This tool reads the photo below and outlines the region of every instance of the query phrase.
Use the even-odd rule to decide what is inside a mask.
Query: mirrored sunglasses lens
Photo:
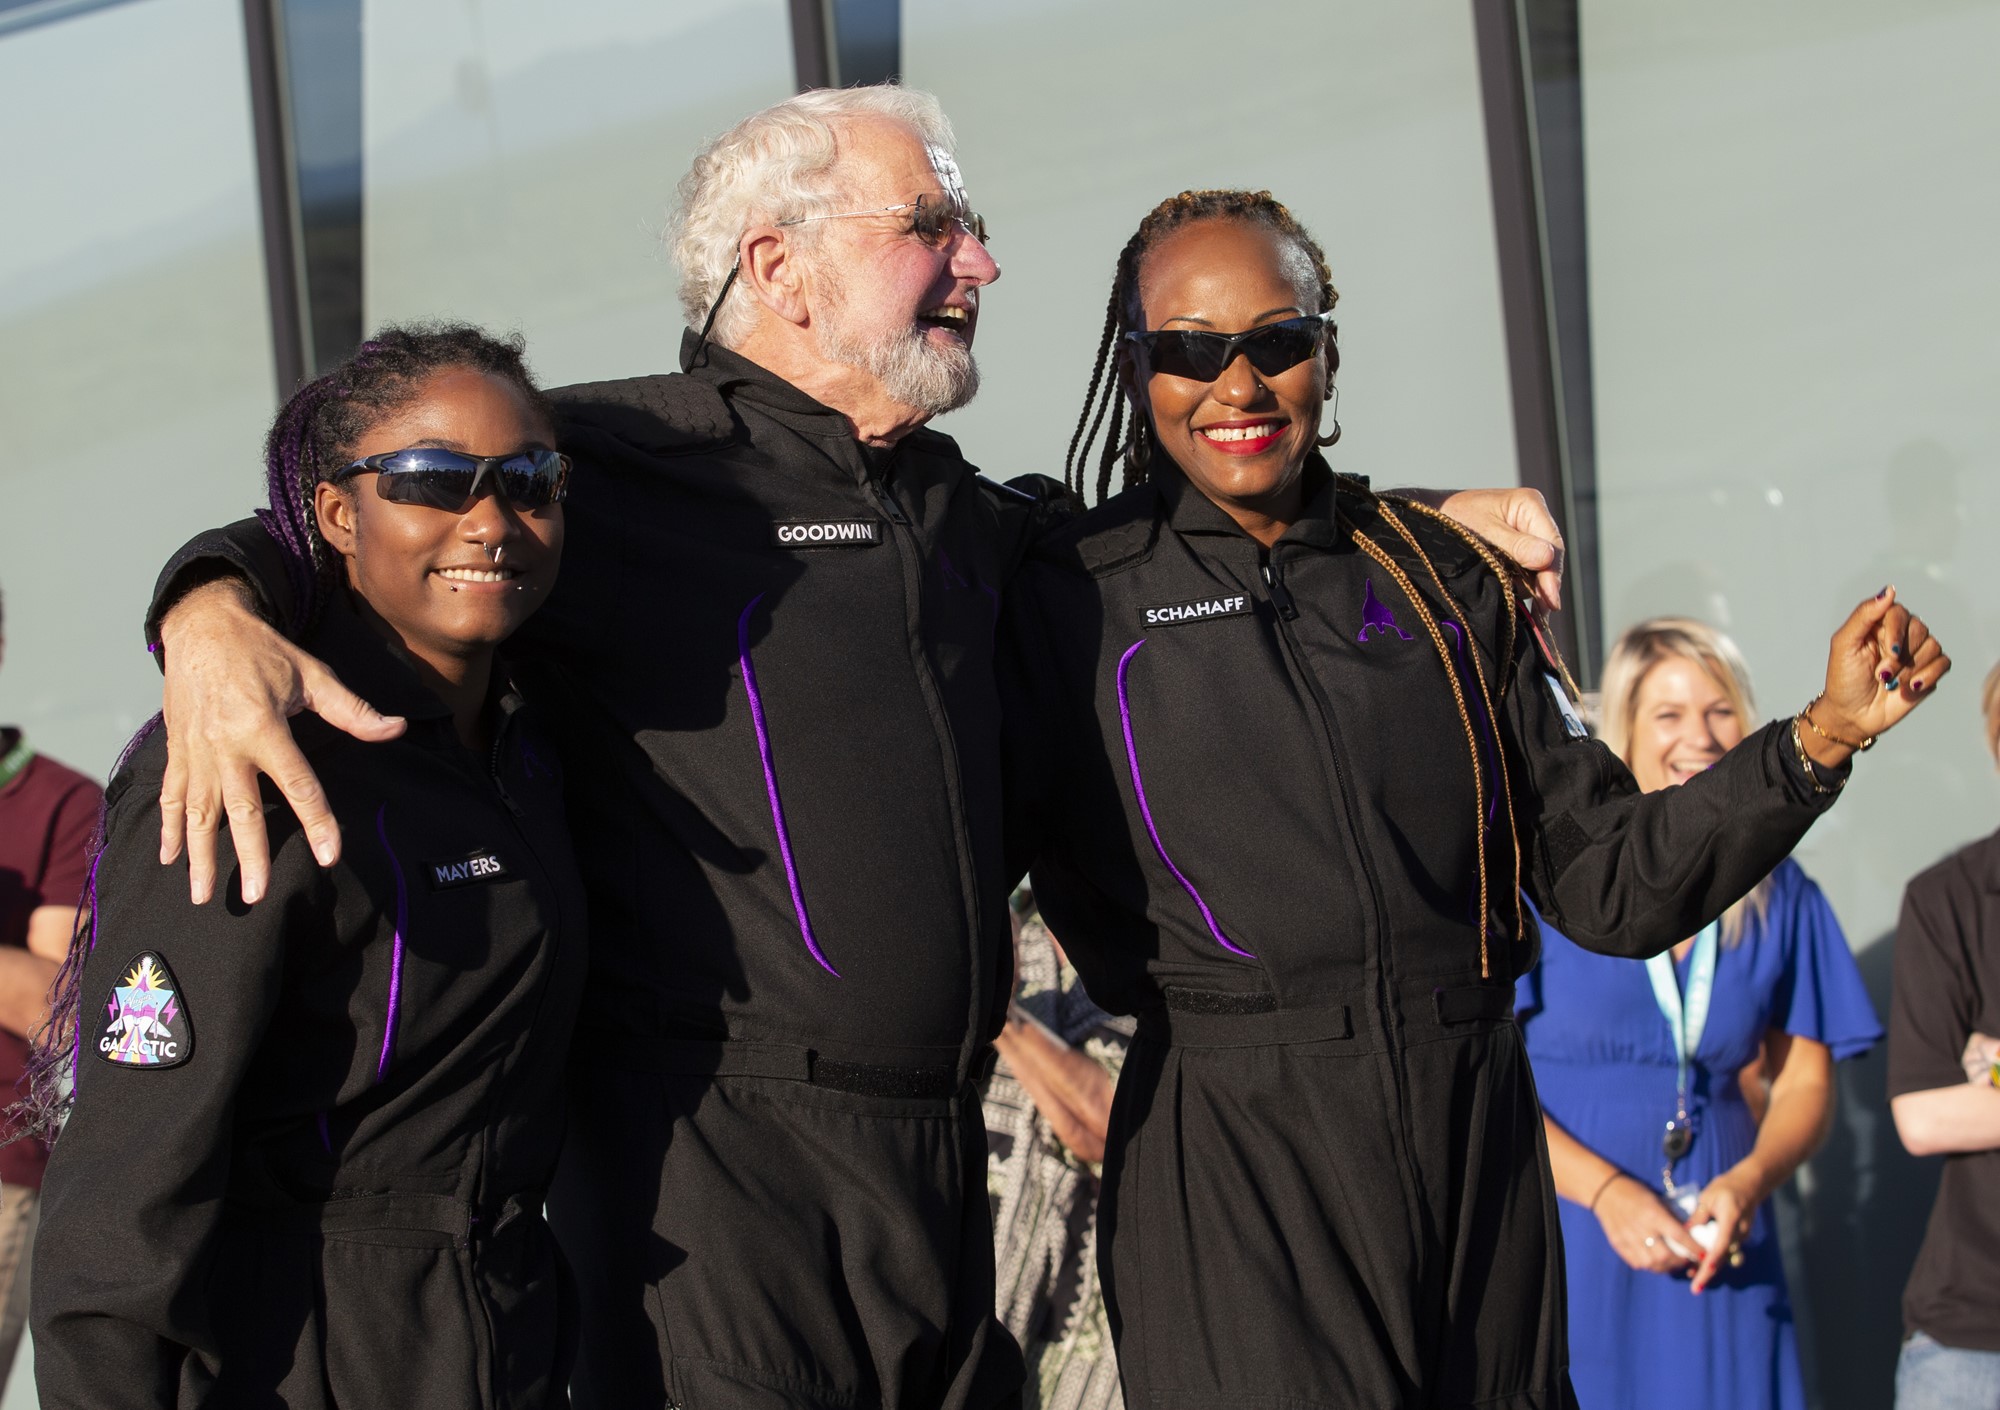
[[[552,457],[547,462],[521,457],[505,463],[495,473],[501,493],[515,506],[526,508],[542,507],[555,502],[559,496],[562,484],[562,468],[560,460]]]
[[[393,502],[456,511],[463,507],[470,499],[476,468],[470,466],[455,468],[438,466],[396,471],[382,474],[378,480],[378,489],[382,497]]]

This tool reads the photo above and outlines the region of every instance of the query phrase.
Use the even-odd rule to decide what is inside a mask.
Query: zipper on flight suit
[[[889,536],[895,543],[904,575],[906,605],[906,629],[919,688],[934,723],[953,826],[952,830],[967,926],[969,1019],[959,1067],[963,1076],[976,1054],[983,1008],[987,1006],[985,966],[978,962],[982,936],[978,879],[967,829],[964,793],[955,736],[936,678],[923,632],[923,560],[912,519],[903,508],[886,480],[870,466],[865,472],[868,487],[883,506],[894,527]]]
[[[1320,717],[1321,729],[1336,789],[1368,890],[1377,932],[1378,956],[1377,1008],[1382,1024],[1397,1099],[1397,1128],[1402,1140],[1405,1195],[1413,1216],[1422,1217],[1424,1210],[1421,1194],[1414,1184],[1415,1161],[1410,1157],[1411,1134],[1408,1128],[1409,1084],[1405,1054],[1401,1042],[1401,1026],[1392,1001],[1394,986],[1394,959],[1387,928],[1386,908],[1342,760],[1342,748],[1332,705],[1289,624],[1300,616],[1296,601],[1284,582],[1283,567],[1271,549],[1260,552],[1261,571],[1274,609],[1280,644],[1290,666],[1306,683],[1307,691]]]

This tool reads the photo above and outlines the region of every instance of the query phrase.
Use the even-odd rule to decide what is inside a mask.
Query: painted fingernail
[[[1890,647],[1891,653],[1898,658],[1903,658],[1906,654],[1903,646],[1899,643],[1892,643]]]
[[[1886,669],[1882,669],[1878,674],[1880,680],[1886,684],[1893,680],[1895,675],[1893,671]]]
[[[1909,685],[1909,689],[1912,694],[1921,692],[1924,688],[1924,683],[1919,680],[1913,680]]]
[[[1888,586],[1886,585],[1874,595],[1877,600],[1885,596],[1888,591]]]
[[[1884,681],[1884,690],[1889,691],[1897,690],[1899,683],[1898,679],[1892,677]]]

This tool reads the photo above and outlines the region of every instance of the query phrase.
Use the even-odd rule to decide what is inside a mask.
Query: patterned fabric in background
[[[982,1092],[989,1151],[988,1184],[996,1233],[997,1315],[1021,1343],[1027,1365],[1024,1410],[1122,1410],[1122,1400],[1097,1265],[1096,1208],[1101,1173],[1065,1148],[1003,1057]],[[1115,1078],[1125,1058],[1133,1021],[1107,1015],[1090,1002],[1074,969],[1064,962],[1038,914],[1031,910],[1021,926],[1016,1004],[1039,1023],[1101,1065]]]

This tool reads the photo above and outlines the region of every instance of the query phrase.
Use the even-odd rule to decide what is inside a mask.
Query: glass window
[[[660,238],[674,189],[700,142],[793,90],[793,57],[785,0],[601,0],[590,5],[554,6],[523,0],[468,6],[456,0],[366,0],[363,19],[367,323],[443,315],[526,333],[537,376],[552,384],[676,370],[682,320],[672,265]]]
[[[22,725],[41,748],[93,773],[107,770],[121,742],[158,706],[159,678],[139,641],[139,614],[166,553],[201,527],[238,517],[262,495],[261,441],[274,393],[240,9],[210,0],[155,0],[115,6],[0,36],[0,185],[9,222],[0,247],[0,388],[5,388],[7,451],[0,466],[0,587],[5,593],[6,657],[0,673],[0,716]]]
[[[1463,3],[1375,5],[1352,0],[1280,0],[1258,7],[1254,36],[1212,5],[1185,0],[1129,0],[1078,7],[1033,0],[996,0],[982,5],[906,5],[903,21],[904,77],[939,94],[955,124],[972,199],[994,227],[993,253],[1005,272],[983,306],[978,341],[984,389],[974,404],[940,423],[990,475],[1057,474],[1084,400],[1118,252],[1153,204],[1186,188],[1210,186],[1270,188],[1323,242],[1340,295],[1342,439],[1332,463],[1382,484],[1513,484],[1516,468],[1472,15]]]

